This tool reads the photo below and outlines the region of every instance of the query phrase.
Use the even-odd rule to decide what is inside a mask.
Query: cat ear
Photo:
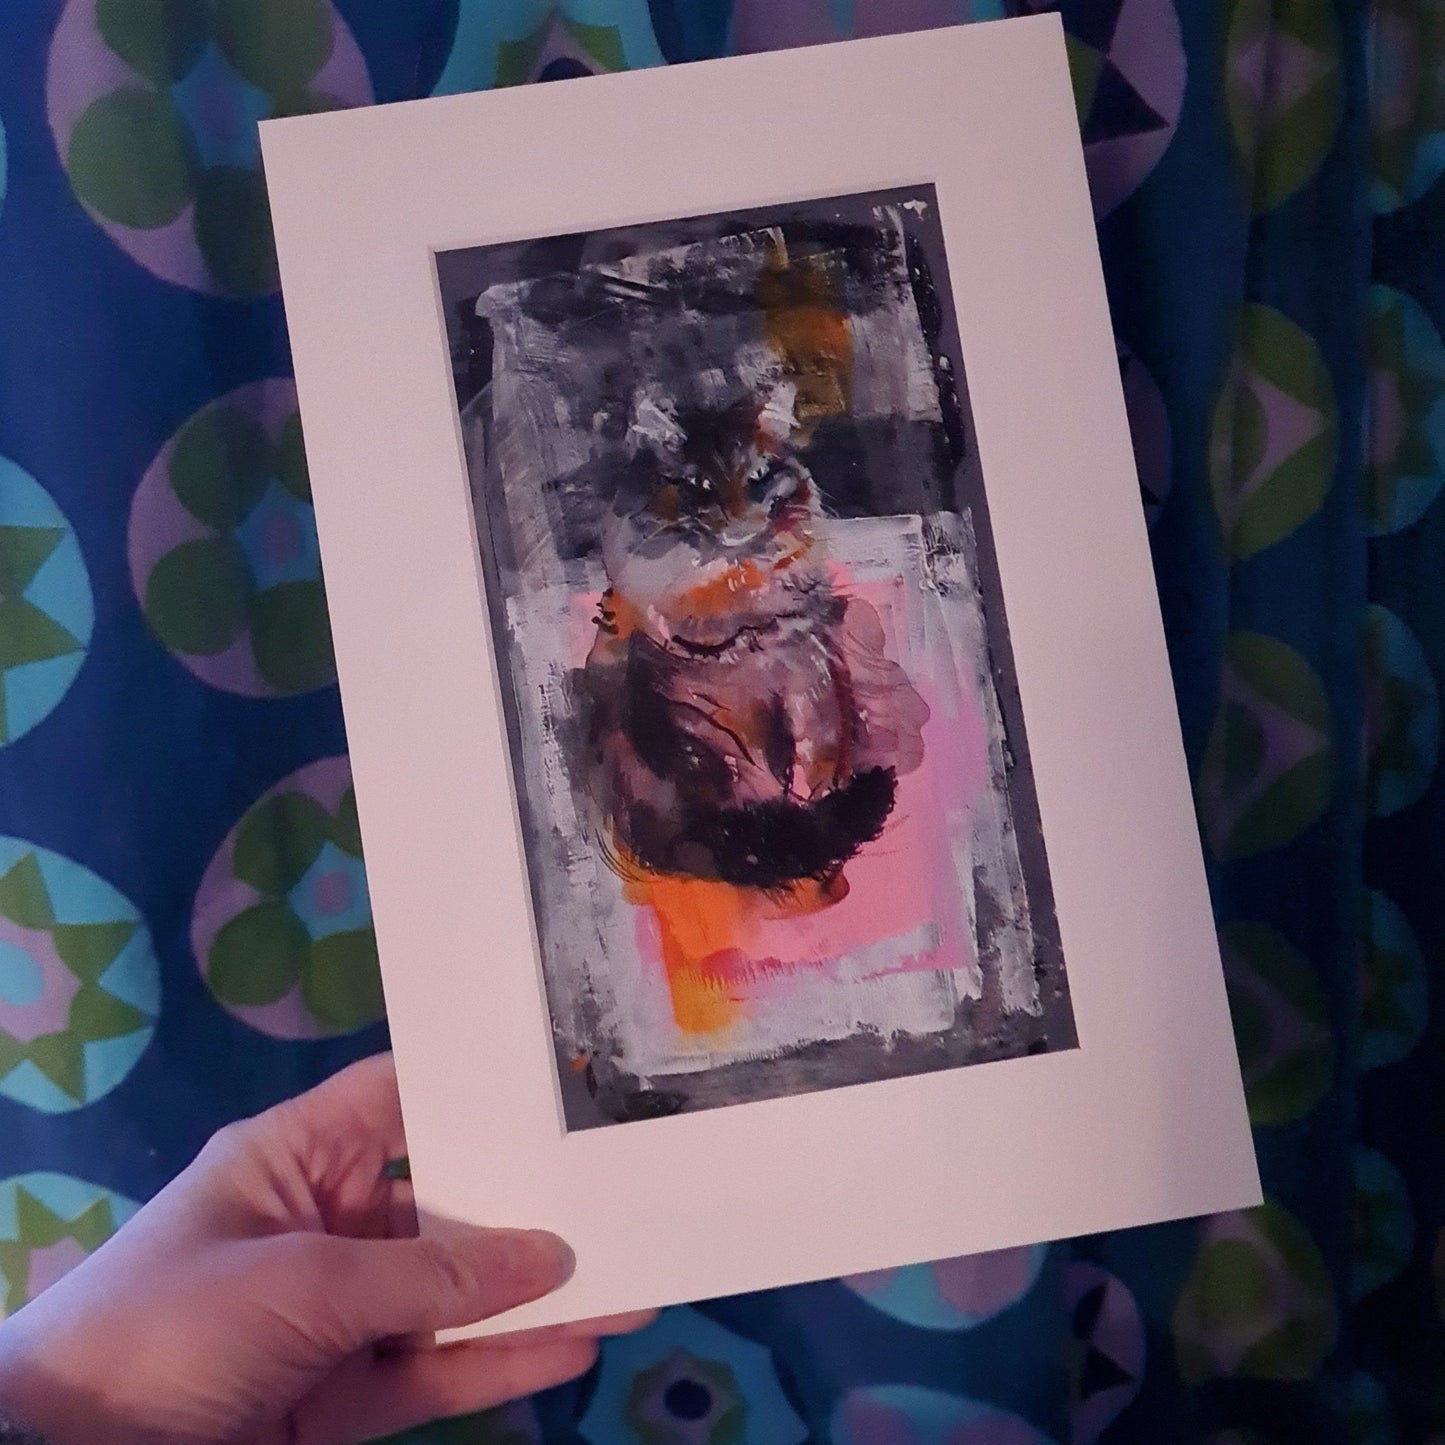
[[[798,426],[795,410],[797,388],[791,381],[783,380],[775,385],[767,397],[757,419],[757,428],[760,436],[776,443],[788,442]]]
[[[684,432],[677,420],[669,399],[658,393],[643,391],[635,395],[627,437],[628,449],[634,454],[646,447],[659,451],[674,450],[684,441]]]

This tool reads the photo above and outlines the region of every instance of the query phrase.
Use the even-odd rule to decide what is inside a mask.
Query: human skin
[[[190,1166],[93,1255],[0,1325],[0,1411],[53,1445],[214,1445],[355,1445],[438,1417],[469,1413],[572,1379],[593,1364],[599,1336],[642,1326],[650,1315],[623,1316],[432,1348],[430,1332],[471,1323],[549,1293],[571,1274],[571,1251],[551,1233],[459,1226],[419,1239],[409,1185],[386,1166],[406,1152],[391,1056],[382,1054],[354,1065],[308,1093],[219,1132]]]

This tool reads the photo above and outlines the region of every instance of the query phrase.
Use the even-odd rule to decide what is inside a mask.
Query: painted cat
[[[572,684],[580,728],[581,776],[619,856],[651,872],[783,891],[806,880],[833,885],[847,860],[879,835],[896,801],[897,779],[920,765],[928,710],[900,667],[886,655],[884,629],[872,606],[837,589],[824,551],[820,490],[794,448],[793,390],[787,383],[721,409],[682,409],[653,394],[634,403],[627,458],[604,531],[603,558],[609,584],[598,611],[596,640]]]

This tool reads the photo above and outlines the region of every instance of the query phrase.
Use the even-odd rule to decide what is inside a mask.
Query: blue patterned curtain
[[[1437,769],[1445,646],[1445,183],[1445,0],[1066,0],[1063,9],[1124,383],[1268,1202],[1245,1213],[671,1309],[643,1335],[611,1342],[590,1379],[488,1416],[411,1433],[412,1445],[544,1441],[878,1445],[1445,1443],[1445,966],[1445,785]],[[188,1161],[213,1128],[307,1086],[385,1040],[366,890],[256,135],[259,118],[990,18],[1037,7],[1028,0],[8,0],[0,24],[0,1309],[14,1310],[97,1244]]]

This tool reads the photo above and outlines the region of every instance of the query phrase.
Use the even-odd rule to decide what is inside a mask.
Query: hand
[[[563,1284],[571,1269],[571,1251],[552,1234],[456,1227],[441,1239],[418,1239],[409,1186],[388,1177],[387,1162],[406,1152],[391,1056],[382,1054],[349,1068],[309,1093],[220,1132],[181,1175],[92,1256],[0,1326],[0,1406],[56,1445],[179,1445],[183,1442],[245,1442],[250,1445],[354,1445],[437,1417],[468,1413],[568,1380],[587,1370],[595,1358],[598,1335],[645,1324],[642,1314],[435,1348],[386,1349],[386,1341],[466,1324],[536,1298]]]

